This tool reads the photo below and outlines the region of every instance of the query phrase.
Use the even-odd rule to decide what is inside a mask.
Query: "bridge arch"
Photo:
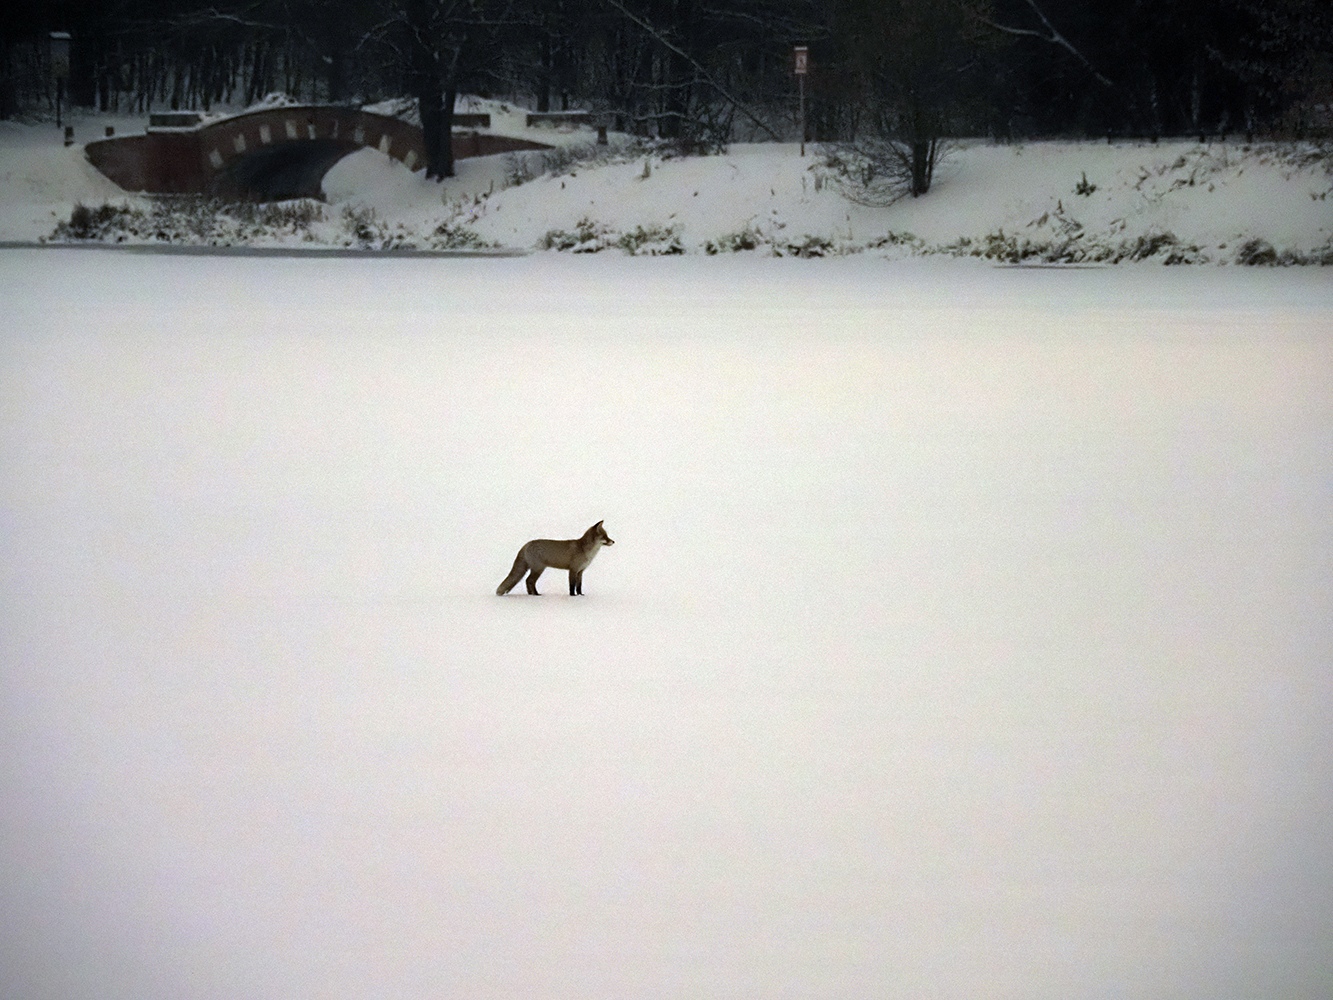
[[[292,106],[245,113],[205,124],[197,129],[202,153],[210,170],[219,174],[238,159],[278,144],[314,142],[324,145],[332,143],[351,151],[370,146],[402,162],[412,171],[426,162],[422,129],[398,119],[356,109],[314,106]]]
[[[205,189],[213,193],[270,200],[297,197],[320,197],[320,181],[329,168],[344,156],[361,148],[372,147],[404,164],[410,171],[424,165],[426,159],[422,129],[394,118],[359,110],[335,107],[293,106],[250,112],[203,125],[196,130],[206,178]]]

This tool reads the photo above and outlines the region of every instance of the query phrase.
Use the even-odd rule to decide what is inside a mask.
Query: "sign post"
[[[57,127],[62,127],[62,107],[66,82],[70,73],[70,33],[54,31],[49,34],[49,48],[51,73],[55,83],[56,95]]]
[[[805,157],[806,124],[805,101],[805,88],[804,83],[809,67],[808,46],[794,46],[794,73],[797,77],[799,90],[800,147],[800,156]]]

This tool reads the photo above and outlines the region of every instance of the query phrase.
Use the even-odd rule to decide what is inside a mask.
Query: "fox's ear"
[[[602,521],[598,521],[594,526],[594,528],[601,528],[604,522]]]

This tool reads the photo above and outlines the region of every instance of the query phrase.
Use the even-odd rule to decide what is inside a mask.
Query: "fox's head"
[[[602,521],[599,521],[589,529],[585,534],[585,538],[598,544],[608,546],[615,544],[613,539],[609,537],[604,529]]]

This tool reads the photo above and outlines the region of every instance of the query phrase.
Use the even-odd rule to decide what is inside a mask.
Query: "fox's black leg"
[[[581,595],[581,574],[571,570],[569,573],[569,591],[571,596]]]
[[[539,593],[536,587],[536,583],[543,571],[545,567],[534,567],[531,571],[526,581],[527,592],[532,595],[536,595]]]

